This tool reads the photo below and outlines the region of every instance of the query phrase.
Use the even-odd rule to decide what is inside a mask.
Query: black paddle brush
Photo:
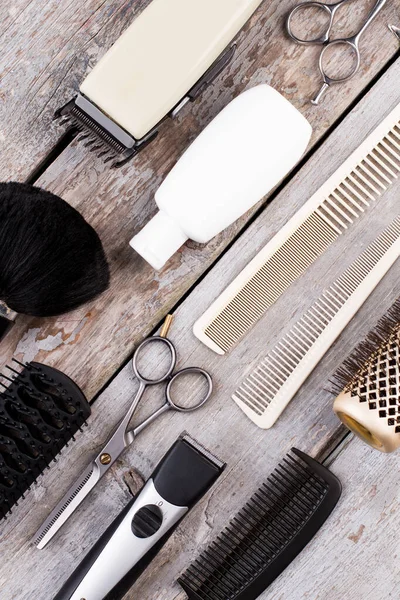
[[[8,366],[9,374],[0,374],[0,519],[6,516],[36,481],[43,472],[50,464],[84,424],[91,413],[89,404],[79,387],[65,374],[51,367],[35,362],[24,364],[15,361],[17,369]]]
[[[87,301],[91,300],[107,288],[109,283],[109,270],[102,244],[96,232],[77,211],[62,199],[47,191],[27,184],[10,182],[0,184],[0,340],[6,334],[18,313],[40,317],[55,316],[75,309]]]

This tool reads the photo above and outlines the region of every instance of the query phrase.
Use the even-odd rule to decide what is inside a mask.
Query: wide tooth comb
[[[254,600],[268,587],[302,550],[317,532],[335,507],[341,495],[341,483],[325,466],[293,447],[291,451],[249,501],[232,520],[229,525],[186,571],[178,580],[190,600]]]
[[[21,372],[9,366],[10,375],[0,375],[8,384],[1,382],[4,389],[0,394],[0,519],[6,516],[24,495],[30,487],[61,451],[81,428],[90,414],[90,407],[78,386],[68,377],[56,369],[37,363],[24,364],[14,361],[22,367]]]

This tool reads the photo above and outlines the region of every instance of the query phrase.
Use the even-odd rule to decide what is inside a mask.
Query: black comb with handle
[[[190,600],[254,600],[272,583],[302,550],[318,531],[335,507],[341,495],[341,483],[327,468],[299,450],[293,448],[286,457],[215,541],[199,557],[178,580]]]
[[[1,375],[0,385],[4,388],[0,393],[0,520],[6,515],[42,473],[74,436],[86,421],[91,412],[89,404],[79,387],[67,376],[54,368],[35,362],[24,364],[16,362],[23,370],[17,370],[9,366],[10,376]]]

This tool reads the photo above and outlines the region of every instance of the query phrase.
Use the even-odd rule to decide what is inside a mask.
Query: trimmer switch
[[[146,538],[155,534],[161,526],[163,521],[163,516],[162,512],[158,506],[151,504],[142,507],[136,512],[132,520],[132,530],[135,536],[139,538]]]

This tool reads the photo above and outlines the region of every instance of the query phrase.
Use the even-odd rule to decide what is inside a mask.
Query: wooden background
[[[0,347],[1,367],[14,355],[21,360],[37,360],[59,367],[76,380],[94,404],[89,427],[63,455],[1,528],[0,600],[50,600],[86,552],[141,485],[173,441],[185,429],[228,462],[228,467],[210,494],[189,515],[126,598],[146,600],[184,600],[175,579],[223,527],[293,444],[315,456],[339,441],[344,434],[331,410],[333,397],[326,391],[328,380],[340,362],[400,294],[400,264],[394,266],[295,397],[274,428],[265,432],[252,425],[229,397],[259,356],[264,355],[282,334],[399,211],[399,183],[374,206],[284,295],[237,348],[225,357],[217,357],[198,342],[191,333],[193,323],[240,270],[343,161],[400,100],[399,46],[386,24],[400,22],[399,2],[388,2],[362,41],[362,68],[354,80],[330,90],[320,108],[313,107],[308,100],[318,88],[317,48],[296,46],[284,37],[283,19],[294,0],[265,1],[240,34],[235,61],[198,101],[185,107],[177,120],[166,122],[158,139],[123,169],[111,170],[76,143],[57,145],[63,132],[51,121],[55,109],[73,96],[85,75],[148,2],[104,0],[15,0],[0,6],[0,174],[3,180],[31,181],[58,194],[80,210],[101,236],[113,269],[110,289],[97,301],[61,318],[44,320],[19,317],[12,333]],[[259,83],[269,83],[286,96],[311,122],[315,134],[300,167],[267,199],[203,248],[191,241],[157,274],[130,249],[128,241],[155,212],[154,192],[177,159],[206,124],[238,93]],[[261,597],[266,600],[350,600],[399,598],[398,540],[400,479],[396,456],[384,456],[352,440],[331,465],[344,484],[344,495],[337,510],[307,549]],[[166,415],[138,438],[54,540],[41,552],[30,544],[33,533],[124,413],[137,387],[128,361],[138,341],[155,331],[169,310],[176,314],[170,337],[178,347],[179,366],[199,365],[212,371],[217,390],[207,409],[189,416]],[[374,1],[358,0],[342,8],[335,29],[342,36],[355,30]],[[161,390],[149,395],[140,414],[145,415],[160,398]]]

